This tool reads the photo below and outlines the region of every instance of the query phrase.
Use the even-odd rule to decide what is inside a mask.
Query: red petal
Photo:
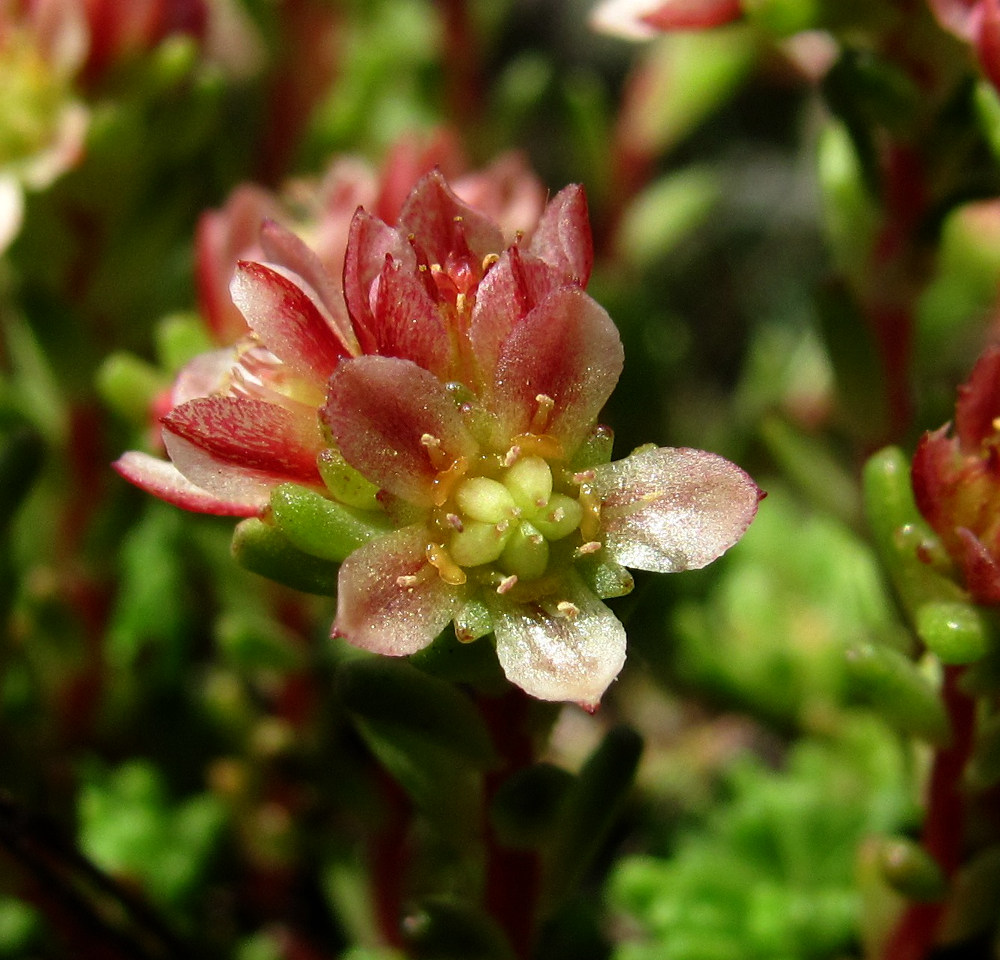
[[[983,441],[998,432],[994,423],[1000,415],[1000,347],[989,347],[976,362],[968,381],[959,387],[956,405],[956,431],[963,451],[968,453],[977,452]]]
[[[972,532],[965,528],[960,528],[956,531],[962,548],[961,564],[964,576],[965,584],[975,602],[981,604],[1000,604],[1000,565],[987,548]]]
[[[985,74],[995,88],[1000,89],[1000,0],[982,0],[980,9],[982,18],[976,36],[975,44],[979,60]]]
[[[342,564],[339,572],[337,614],[332,634],[360,648],[391,656],[402,656],[414,653],[429,645],[455,615],[463,596],[463,589],[445,583],[424,557],[429,534],[423,525],[415,525],[373,540],[352,553]]]
[[[667,0],[653,10],[638,17],[642,23],[661,31],[688,29],[701,29],[720,26],[738,19],[742,15],[741,0]]]
[[[503,436],[512,437],[529,432],[550,434],[562,441],[567,455],[586,437],[619,378],[623,363],[623,350],[618,332],[606,312],[589,296],[575,287],[566,287],[553,293],[525,317],[503,345],[497,363],[493,397]],[[541,395],[552,399],[554,406],[546,423],[536,423]]]
[[[374,352],[381,355],[409,359],[445,380],[453,379],[452,343],[441,313],[430,297],[419,275],[409,268],[390,259],[380,277],[373,333],[375,340]]]
[[[472,458],[477,452],[477,446],[465,429],[454,403],[439,379],[410,360],[378,356],[365,356],[343,361],[330,380],[328,399],[322,415],[346,460],[372,482],[407,501],[429,507],[433,502],[435,476],[450,462],[460,457]],[[440,441],[439,463],[433,463],[424,438],[428,435]]]
[[[434,170],[421,180],[405,203],[400,216],[399,227],[402,232],[414,235],[416,243],[430,264],[436,263],[444,266],[471,253],[479,264],[489,254],[500,253],[505,246],[499,226],[488,217],[462,201],[451,191],[440,171]]]
[[[171,411],[163,420],[165,441],[172,435],[189,442],[210,456],[223,472],[230,467],[258,472],[276,479],[310,483],[321,482],[315,459],[324,445],[318,424],[302,418],[277,405],[246,397],[217,396],[192,400]],[[206,485],[183,470],[202,487]]]
[[[314,382],[324,383],[343,357],[350,355],[349,349],[309,295],[292,280],[264,264],[239,261],[232,285],[233,300],[246,318],[249,325],[266,347],[295,372]]]
[[[546,207],[530,244],[529,251],[559,271],[564,277],[565,281],[585,287],[589,279],[593,262],[593,245],[585,192],[580,185],[570,185],[563,189]]]
[[[400,232],[359,208],[352,220],[345,257],[343,282],[346,304],[363,352],[374,352],[377,344],[373,331],[375,325],[374,308],[377,291],[373,291],[373,285],[383,270],[388,256],[401,265],[413,271],[417,269],[416,257],[411,246]]]
[[[170,462],[136,451],[129,451],[111,466],[124,478],[144,490],[169,503],[194,512],[228,516],[255,516],[267,505],[267,497],[258,495],[231,499],[220,499],[192,483]]]

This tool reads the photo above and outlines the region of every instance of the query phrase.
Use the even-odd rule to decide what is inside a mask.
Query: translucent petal
[[[373,540],[350,555],[341,566],[338,583],[338,607],[332,635],[343,638],[353,645],[373,652],[394,656],[409,655],[428,646],[456,614],[465,600],[464,588],[446,584],[426,560],[425,551],[428,535],[424,525],[415,525]]]
[[[589,709],[595,708],[604,692],[621,670],[626,657],[626,636],[624,628],[608,607],[597,598],[575,575],[569,575],[549,598],[533,603],[521,603],[509,600],[504,595],[490,594],[487,600],[494,623],[498,658],[509,680],[537,699],[576,702]]]
[[[762,492],[743,470],[716,454],[685,448],[655,448],[594,469],[594,489],[601,501],[601,532],[607,554],[612,559],[627,566],[659,572],[669,572],[701,568],[714,560],[740,539],[754,517]]]
[[[546,207],[530,243],[528,251],[558,270],[565,280],[585,288],[589,279],[593,261],[593,245],[585,192],[579,184],[573,184],[560,191]]]

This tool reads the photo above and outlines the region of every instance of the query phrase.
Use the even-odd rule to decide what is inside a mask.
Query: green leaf
[[[515,848],[529,849],[542,847],[553,835],[564,800],[574,781],[574,777],[563,769],[548,763],[540,763],[516,772],[500,785],[495,795],[491,811],[491,821],[494,829],[504,844]]]
[[[991,632],[987,620],[977,608],[967,603],[943,601],[931,601],[918,607],[915,614],[916,631],[925,644],[945,664],[968,664],[980,659],[989,649]]]
[[[237,525],[232,538],[232,552],[237,561],[248,570],[304,592],[322,595],[335,595],[337,586],[338,565],[303,552],[295,547],[282,530],[257,518],[248,518]]]
[[[429,898],[420,903],[417,910],[405,919],[404,931],[412,958],[418,960],[514,960],[514,954],[497,922],[478,908],[443,898]]]
[[[939,865],[925,848],[907,837],[884,838],[879,848],[879,860],[884,877],[895,890],[911,900],[930,902],[939,900],[947,893],[948,884]]]
[[[274,520],[293,546],[307,554],[326,560],[341,562],[355,550],[373,538],[392,529],[392,523],[384,513],[350,507],[294,483],[285,483],[274,488],[271,493],[270,504]]]
[[[948,715],[935,689],[910,659],[900,652],[880,644],[860,643],[848,647],[846,654],[849,682],[854,694],[877,710],[883,719],[898,730],[927,740],[938,746],[947,744],[951,736]]]
[[[643,746],[641,737],[629,727],[620,726],[612,729],[586,762],[566,796],[559,812],[558,822],[549,853],[542,901],[552,908],[571,895],[603,843],[618,816],[631,787]]]

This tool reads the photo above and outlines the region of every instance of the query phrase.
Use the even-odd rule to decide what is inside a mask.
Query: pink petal
[[[219,344],[231,344],[247,332],[246,322],[230,298],[229,287],[237,260],[241,258],[252,259],[257,251],[260,227],[265,218],[277,215],[278,209],[275,200],[267,191],[252,185],[242,185],[234,190],[223,209],[205,212],[198,221],[195,240],[196,262],[196,278],[199,306]]]
[[[981,0],[928,0],[932,12],[943,28],[949,30],[967,41],[971,41],[977,33],[981,16]]]
[[[221,392],[226,388],[228,377],[238,358],[233,348],[229,347],[196,355],[179,371],[170,392],[170,405],[168,409],[179,406],[190,400]]]
[[[315,459],[324,445],[318,424],[304,419],[277,405],[246,397],[215,396],[192,400],[172,410],[164,419],[164,441],[173,458],[171,437],[188,442],[202,451],[222,472],[232,468],[254,472],[279,482],[286,480],[310,484],[321,482]],[[187,471],[178,463],[179,468],[199,485],[213,489]]]
[[[194,512],[230,516],[252,516],[258,514],[267,504],[266,495],[263,499],[258,495],[240,499],[220,499],[192,483],[171,463],[138,451],[129,451],[111,465],[123,478],[144,490],[169,503]]]
[[[550,598],[534,603],[515,603],[498,594],[489,594],[487,598],[494,624],[498,659],[508,679],[531,695],[542,700],[575,702],[591,710],[597,706],[606,689],[622,669],[626,654],[626,636],[624,628],[608,607],[593,594],[575,575],[570,575]]]
[[[329,318],[332,327],[349,352],[356,352],[357,345],[340,286],[328,273],[318,255],[295,234],[270,219],[263,223],[260,233],[260,242],[266,258],[270,262],[304,281],[305,289],[314,295],[320,311]]]
[[[546,189],[531,169],[524,155],[516,151],[503,154],[483,170],[471,173],[450,181],[453,191],[463,202],[485,214],[499,226],[507,242],[511,242],[519,235],[530,235],[535,229],[545,206]]]
[[[330,380],[327,403],[322,415],[346,460],[371,481],[408,502],[429,507],[433,502],[435,477],[450,463],[461,457],[472,459],[479,449],[466,430],[454,403],[439,379],[409,360],[390,357],[365,356],[343,361]],[[434,464],[426,439],[433,438],[440,442],[439,462]]]
[[[658,572],[671,572],[701,568],[717,558],[740,539],[754,517],[763,493],[745,472],[719,455],[686,448],[656,448],[595,468],[594,488],[601,501],[601,524],[606,552],[613,560],[626,566]]]
[[[384,165],[379,187],[379,196],[373,212],[386,223],[396,223],[407,198],[420,178],[437,167],[449,178],[457,174],[465,166],[457,136],[451,130],[439,129],[434,132],[428,143],[418,135],[409,135],[399,138],[390,149]]]
[[[512,437],[529,432],[549,434],[561,441],[568,457],[585,438],[601,409],[615,387],[623,366],[623,350],[617,330],[605,311],[589,296],[574,286],[555,291],[523,319],[503,345],[496,366],[496,379],[493,387],[494,405],[504,437]],[[539,397],[549,397],[554,403],[550,416],[539,418]]]
[[[445,380],[453,379],[452,345],[448,330],[440,311],[429,295],[419,275],[410,268],[390,259],[380,277],[376,307],[377,322],[372,331],[375,338],[374,352],[381,355],[409,359]]]
[[[353,552],[342,564],[339,572],[337,612],[332,636],[344,638],[354,646],[384,655],[403,656],[417,652],[430,644],[441,632],[457,612],[464,596],[464,589],[445,583],[425,558],[428,530],[422,525],[414,525],[373,540]]]
[[[540,220],[528,250],[556,269],[563,277],[565,281],[585,287],[589,279],[593,262],[593,245],[585,192],[580,185],[570,185],[563,189],[547,206]]]
[[[434,170],[421,179],[404,205],[399,220],[399,230],[405,234],[412,234],[419,249],[425,254],[428,263],[445,266],[471,253],[479,265],[488,254],[500,253],[505,247],[502,234],[497,224],[484,214],[463,202],[453,193],[438,170]]]
[[[740,0],[605,0],[596,7],[591,16],[591,24],[596,30],[630,39],[644,39],[667,30],[701,29],[719,26],[737,19],[742,13]]]
[[[231,288],[233,301],[242,312],[250,327],[268,349],[293,371],[314,382],[325,383],[341,359],[349,354],[349,349],[304,290],[287,277],[264,264],[239,261]]]
[[[417,268],[417,260],[412,248],[401,233],[359,208],[352,220],[345,257],[343,282],[346,305],[363,352],[374,352],[377,341],[372,331],[375,327],[373,285],[385,266],[387,256],[414,272]]]

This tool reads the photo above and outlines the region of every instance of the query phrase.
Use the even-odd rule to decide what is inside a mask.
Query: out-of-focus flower
[[[1000,89],[1000,0],[928,0],[931,9],[941,26],[972,45],[975,50],[981,68],[994,87]]]
[[[23,190],[43,190],[80,160],[89,112],[74,94],[71,81],[85,58],[88,32],[78,3],[67,0],[40,0],[30,3],[0,0],[0,254],[5,250],[19,230],[23,213]]]
[[[941,538],[949,554],[962,572],[966,586],[975,601],[986,604],[1000,603],[1000,347],[990,347],[978,360],[967,383],[959,387],[953,436],[948,425],[924,435],[916,450],[912,467],[912,481],[917,506],[930,525]]]
[[[618,379],[624,358],[618,333],[605,311],[584,292],[593,257],[584,191],[569,186],[550,201],[532,231],[507,236],[495,220],[460,200],[437,171],[423,178],[403,205],[395,228],[360,208],[351,221],[340,291],[303,241],[269,223],[260,238],[268,263],[240,262],[231,289],[254,337],[239,346],[223,375],[224,389],[180,403],[162,420],[170,465],[133,451],[115,465],[123,476],[159,496],[190,509],[241,515],[263,514],[276,485],[290,481],[378,519],[372,536],[345,558],[340,569],[335,634],[366,650],[404,656],[428,646],[451,621],[463,641],[495,633],[498,657],[509,679],[536,697],[595,706],[625,662],[625,629],[601,599],[628,591],[632,583],[624,565],[665,572],[703,567],[738,540],[755,514],[761,492],[743,471],[716,455],[694,450],[650,447],[610,464],[610,432],[595,421]],[[220,357],[211,354],[188,369],[192,381],[219,379]]]
[[[677,30],[707,29],[735,21],[742,16],[741,0],[602,0],[591,13],[591,24],[596,30],[630,39],[645,39],[666,31]]]

